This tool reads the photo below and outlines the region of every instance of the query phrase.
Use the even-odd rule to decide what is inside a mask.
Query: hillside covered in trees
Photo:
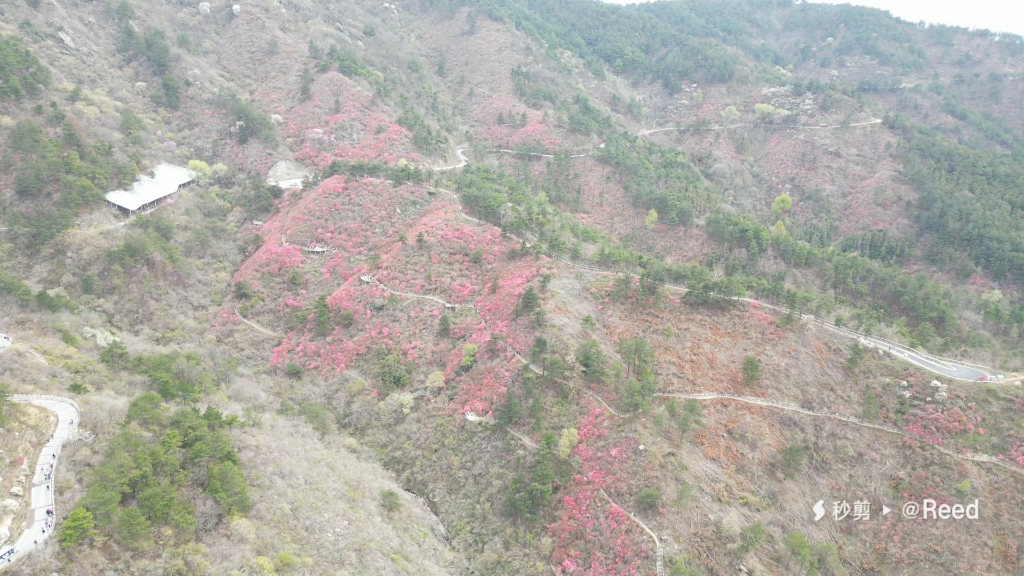
[[[69,396],[80,406],[81,431],[58,462],[54,537],[6,569],[12,573],[325,574],[1014,574],[1024,566],[1024,528],[1017,512],[1024,470],[1024,39],[1016,35],[906,22],[874,9],[772,0],[674,0],[622,6],[587,0],[270,1],[229,4],[115,0],[64,4],[34,1],[0,3],[0,326],[13,344],[0,352],[0,383],[14,392]],[[153,210],[127,217],[106,204],[105,193],[129,187],[161,162],[187,167],[196,177]],[[981,502],[983,522],[929,523],[900,516],[902,503],[927,498],[949,504]],[[843,500],[871,503],[872,520],[813,520],[813,504]],[[294,187],[272,175],[295,171]]]

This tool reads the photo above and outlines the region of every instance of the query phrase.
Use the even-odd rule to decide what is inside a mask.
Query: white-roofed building
[[[140,175],[130,190],[120,190],[106,193],[106,200],[121,211],[130,214],[140,210],[147,211],[159,204],[162,200],[176,192],[181,186],[190,184],[196,179],[196,173],[186,168],[166,163],[162,163],[153,168],[153,176]]]

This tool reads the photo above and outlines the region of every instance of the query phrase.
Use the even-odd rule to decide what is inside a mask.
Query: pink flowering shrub
[[[334,160],[397,162],[401,157],[414,161],[419,160],[412,143],[411,134],[392,120],[399,114],[382,107],[384,103],[358,81],[332,71],[318,77],[312,86],[310,99],[287,112],[283,128],[286,137],[293,139],[299,149],[295,156],[297,160],[322,168]]]
[[[308,314],[306,322],[289,333],[270,357],[273,365],[294,363],[327,376],[349,369],[363,355],[382,348],[402,354],[408,361],[433,363],[445,371],[449,384],[457,388],[454,406],[459,413],[491,414],[524,364],[509,350],[529,351],[533,338],[528,318],[515,318],[515,308],[528,283],[543,272],[544,263],[527,258],[509,260],[506,256],[516,245],[503,239],[498,228],[463,223],[455,206],[430,194],[426,188],[410,185],[395,187],[380,179],[351,179],[338,175],[322,182],[315,190],[289,193],[279,203],[280,210],[259,231],[265,242],[238,270],[233,282],[248,281],[259,296],[246,314],[266,318],[269,326],[279,317],[294,325],[296,315]],[[348,329],[333,321],[329,334],[317,334],[313,302],[323,293],[331,316],[351,311],[353,322]],[[477,361],[470,371],[460,370],[462,346],[467,343],[478,345]],[[437,336],[438,318],[446,311],[452,320],[449,340]],[[315,255],[302,251],[310,243],[328,248],[328,253]],[[222,324],[235,315],[223,310]],[[458,304],[461,308],[446,309],[443,302]],[[405,295],[392,294],[382,284]],[[381,309],[384,300],[395,303]],[[378,282],[363,281],[369,275]]]
[[[601,408],[594,408],[579,424],[580,443],[572,452],[581,464],[580,470],[564,489],[557,520],[548,527],[548,534],[556,540],[551,560],[560,574],[612,575],[617,574],[648,574],[653,567],[654,544],[642,529],[620,508],[611,504],[601,493],[602,488],[612,499],[624,504],[629,502],[629,494],[644,486],[643,476],[636,473],[635,455],[638,447],[635,439],[618,440],[609,438],[608,431],[614,419]]]
[[[785,332],[782,328],[778,326],[776,320],[771,314],[764,312],[759,309],[759,303],[752,302],[746,314],[747,319],[765,328],[765,335],[769,338],[775,340],[781,340],[785,337]]]
[[[520,146],[539,147],[549,152],[564,149],[566,144],[552,134],[553,129],[545,123],[543,112],[531,109],[519,102],[496,93],[491,99],[484,103],[475,111],[475,115],[485,122],[487,126],[476,133],[476,139],[485,143],[490,147],[513,149]],[[505,123],[498,123],[499,115],[505,119]],[[525,113],[526,119],[525,123],[521,120]]]
[[[1024,440],[1020,439],[1015,439],[1011,445],[1011,447],[1004,458],[1022,468],[1024,468]]]
[[[943,445],[953,436],[964,434],[984,434],[984,429],[980,426],[982,422],[982,413],[963,410],[958,407],[948,408],[927,406],[922,410],[912,410],[905,415],[905,430],[934,444]]]

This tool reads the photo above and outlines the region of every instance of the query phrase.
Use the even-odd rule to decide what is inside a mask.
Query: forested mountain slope
[[[1024,119],[1020,112],[1024,50],[1021,37],[902,22],[874,9],[761,0],[661,2],[622,7],[584,0],[356,1],[257,0],[243,3],[7,1],[0,6],[0,329],[17,343],[0,354],[0,379],[14,391],[69,395],[81,406],[83,434],[57,472],[57,536],[7,570],[17,573],[95,574],[105,569],[181,574],[640,574],[817,573],[910,574],[1016,573],[1024,563],[1024,530],[1016,512],[1024,477],[1024,343]],[[150,213],[125,218],[105,204],[104,192],[126,187],[162,161],[190,167],[197,179]],[[994,382],[951,381],[833,327],[851,328],[917,351],[979,366]],[[879,512],[921,498],[982,504],[978,522],[925,523]],[[817,500],[871,501],[872,521],[812,521]],[[297,161],[313,176],[285,191],[265,179],[281,160]]]

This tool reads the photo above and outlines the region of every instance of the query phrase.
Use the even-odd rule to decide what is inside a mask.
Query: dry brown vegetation
[[[249,197],[274,161],[298,155],[318,167],[333,159],[442,164],[445,150],[421,151],[397,120],[407,105],[456,145],[468,141],[473,162],[543,178],[553,166],[485,152],[492,145],[537,145],[552,149],[592,150],[601,138],[572,133],[564,109],[545,104],[533,109],[516,96],[510,70],[519,65],[562,99],[584,94],[629,132],[701,121],[717,124],[726,105],[740,109],[739,124],[754,123],[754,105],[801,106],[812,129],[778,125],[658,132],[647,138],[685,151],[728,208],[769,220],[772,200],[784,191],[794,197],[791,221],[797,228],[831,218],[842,233],[913,227],[906,208],[917,192],[901,176],[893,133],[881,126],[840,127],[882,116],[889,105],[940,115],[918,92],[869,100],[796,98],[766,69],[751,65],[751,78],[725,86],[689,86],[673,97],[659,87],[609,75],[599,79],[571,54],[548,51],[524,32],[461,8],[451,17],[376,4],[256,1],[233,19],[222,5],[206,16],[194,4],[135,2],[138,23],[166,26],[173,73],[187,81],[181,111],[171,111],[150,101],[160,81],[141,57],[129,63],[117,51],[119,29],[104,3],[3,7],[2,33],[19,33],[14,23],[25,19],[38,31],[25,41],[54,71],[52,97],[91,138],[112,143],[115,157],[144,167],[157,161],[227,163],[152,216],[122,225],[106,210],[80,216],[78,226],[40,248],[0,243],[0,260],[35,290],[60,288],[79,304],[76,310],[44,312],[0,296],[0,328],[47,357],[48,366],[12,349],[0,355],[0,378],[20,391],[72,395],[82,408],[83,438],[68,448],[58,482],[58,524],[86,491],[92,471],[126,416],[129,400],[154,387],[145,376],[109,369],[85,328],[113,331],[132,354],[195,352],[212,379],[200,402],[241,418],[232,435],[254,505],[248,516],[225,518],[208,495],[195,491],[198,538],[186,546],[131,551],[112,540],[63,552],[54,539],[11,573],[97,574],[102,571],[198,574],[549,574],[577,551],[585,560],[609,552],[618,572],[650,573],[654,543],[596,495],[605,489],[659,534],[670,561],[684,557],[707,573],[787,573],[792,562],[783,538],[795,530],[834,548],[843,574],[1014,573],[1022,564],[1021,477],[987,464],[962,462],[929,448],[930,430],[919,441],[828,419],[720,400],[700,403],[700,418],[682,419],[683,408],[660,397],[641,415],[613,418],[588,390],[626,414],[619,345],[642,336],[654,350],[653,374],[660,392],[712,391],[782,400],[816,410],[862,415],[875,397],[871,418],[910,430],[938,410],[945,447],[1004,455],[1020,449],[1023,399],[1019,390],[952,383],[949,403],[926,400],[931,375],[872,353],[853,371],[845,365],[853,342],[747,305],[690,306],[666,289],[654,300],[610,297],[610,279],[517,251],[522,244],[491,226],[466,223],[453,201],[431,187],[341,176],[260,206]],[[718,247],[702,225],[644,228],[647,209],[635,205],[608,164],[584,157],[570,163],[568,184],[582,188],[581,202],[562,209],[605,234],[673,262],[701,262]],[[981,499],[982,522],[930,525],[877,517],[866,523],[812,523],[810,509],[817,499],[872,499],[874,509],[925,496],[952,501]],[[554,462],[550,496],[534,519],[510,513],[507,497],[516,474],[532,475],[547,433],[559,438],[570,429],[583,438]],[[274,141],[235,142],[227,90],[282,118]],[[349,78],[333,70],[314,76],[307,101],[299,93],[304,69],[316,67],[308,42],[325,49],[337,43],[372,73]],[[536,336],[547,338],[547,357],[565,361],[565,375],[535,378],[504,344],[528,354]],[[371,272],[390,288],[478,306],[450,311],[450,336],[439,333],[440,306],[427,300],[397,296],[359,279]],[[143,236],[156,220],[174,233],[132,263],[112,253]],[[606,379],[584,376],[574,356],[591,337],[611,361]],[[386,386],[378,367],[390,352],[409,362],[408,385]],[[485,418],[500,417],[509,389],[525,403],[510,424],[522,441]],[[982,40],[963,40],[928,51],[947,60],[984,48]],[[545,317],[515,315],[526,286],[537,287]],[[865,80],[880,67],[849,57],[842,75]],[[119,128],[125,108],[139,115],[146,127],[131,137]],[[750,549],[740,546],[741,531],[760,522],[765,540]],[[747,357],[760,359],[761,377],[752,387],[740,369]],[[324,258],[304,255],[299,247],[315,240],[336,250]],[[3,109],[0,126],[33,113],[19,103]],[[321,295],[333,320],[323,334],[313,313]],[[786,270],[782,261],[768,255],[756,265],[762,274]],[[255,298],[239,302],[231,295],[238,281],[250,282]],[[36,450],[23,430],[5,454]],[[964,431],[950,414],[954,408],[980,420]],[[268,336],[237,320],[243,314],[283,337]],[[98,275],[98,293],[82,293],[85,274]],[[480,347],[471,366],[461,366],[467,343]],[[648,490],[660,492],[658,505],[639,511]],[[1,175],[3,201],[13,202],[9,175]],[[794,271],[790,283],[811,286],[816,280]],[[635,114],[620,110],[634,96],[644,103]],[[498,115],[526,119],[521,127],[498,123]],[[985,330],[964,303],[963,321]],[[897,397],[903,379],[918,396]],[[1015,83],[1005,90],[1005,103],[1017,102]],[[798,464],[785,456],[795,446],[803,456]],[[83,98],[67,103],[75,85]]]

